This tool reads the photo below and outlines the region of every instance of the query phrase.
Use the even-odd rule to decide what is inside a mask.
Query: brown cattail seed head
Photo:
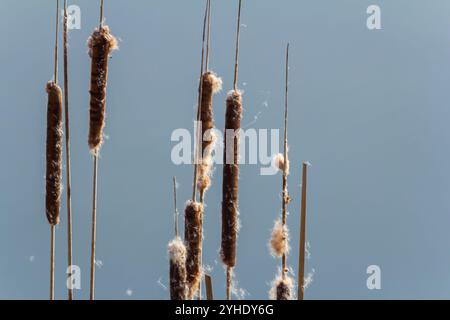
[[[212,102],[213,102],[213,95],[221,90],[222,86],[222,80],[213,73],[208,71],[202,76],[202,93],[201,108],[202,138],[202,161],[198,168],[199,172],[198,176],[197,185],[201,195],[209,188],[211,182],[212,166],[212,153],[216,140],[216,136],[213,131],[214,126]]]
[[[289,233],[287,225],[283,225],[281,221],[277,220],[272,231],[272,234],[270,242],[270,246],[272,255],[279,257],[283,256],[289,252]]]
[[[187,252],[186,264],[188,291],[188,299],[192,299],[198,289],[200,283],[202,270],[201,264],[202,244],[202,234],[203,212],[203,206],[199,203],[191,201],[188,201],[185,208],[185,240]]]
[[[168,248],[170,263],[170,294],[171,300],[186,300],[187,294],[186,275],[186,248],[184,244],[181,239],[177,237],[169,243]]]
[[[88,144],[90,149],[93,154],[97,154],[103,142],[103,131],[105,124],[106,90],[108,75],[108,61],[110,53],[117,48],[117,41],[115,37],[109,33],[109,26],[103,26],[99,29],[96,29],[88,40],[89,54],[92,60],[91,67],[90,101],[90,120]]]
[[[294,282],[293,279],[286,275],[285,275],[283,280],[282,276],[278,277],[273,281],[271,291],[270,289],[269,295],[272,300],[292,300],[292,291],[294,286]]]
[[[51,81],[47,83],[46,90],[48,94],[47,127],[46,156],[46,215],[48,220],[51,225],[57,225],[60,220],[59,214],[60,212],[62,185],[62,147],[63,141],[62,118],[62,93],[60,88],[55,82]]]
[[[238,132],[241,124],[242,110],[242,94],[238,91],[232,91],[228,93],[226,104],[225,134],[224,143],[224,159],[223,172],[222,205],[222,232],[221,255],[223,263],[229,267],[234,267],[236,263],[236,257],[237,235],[239,227],[238,216],[238,189],[239,167],[238,158],[239,160],[239,136]],[[232,141],[227,141],[230,135],[226,132],[231,129],[236,133],[233,137]]]

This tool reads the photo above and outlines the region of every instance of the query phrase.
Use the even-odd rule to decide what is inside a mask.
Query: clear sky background
[[[293,200],[288,218],[294,250],[287,261],[296,270],[299,226],[301,161],[311,161],[307,236],[311,255],[307,263],[307,273],[314,271],[314,279],[305,294],[308,299],[363,299],[450,298],[450,160],[450,2],[445,0],[426,1],[346,0],[244,0],[243,5],[239,86],[245,90],[243,126],[257,128],[281,128],[283,121],[283,69],[285,44],[291,41],[290,121],[289,138],[292,173],[288,181]],[[168,270],[167,243],[173,237],[171,176],[179,178],[179,211],[191,194],[192,166],[175,166],[171,161],[171,132],[178,127],[192,130],[200,56],[203,0],[106,0],[105,19],[121,42],[110,63],[107,106],[107,140],[100,154],[97,257],[103,264],[97,269],[96,292],[97,299],[168,299]],[[48,299],[50,229],[45,216],[45,183],[46,83],[53,75],[54,0],[0,0],[0,148],[0,299]],[[98,22],[98,0],[69,0],[81,8],[81,29],[70,32],[70,107],[72,146],[74,261],[82,270],[82,289],[75,294],[76,299],[88,299],[89,277],[92,160],[87,145],[90,62],[85,42]],[[236,273],[238,286],[248,299],[265,299],[280,262],[270,256],[267,244],[273,223],[280,213],[281,176],[261,176],[257,165],[242,165],[240,180],[240,202],[241,222]],[[225,94],[232,87],[235,22],[238,1],[214,0],[211,68],[223,78],[224,90],[213,99],[217,128],[223,129]],[[217,168],[207,199],[205,218],[204,262],[211,267],[216,298],[225,297],[224,271],[219,259],[220,235],[221,167]],[[65,280],[66,256],[66,208],[63,204],[57,235],[56,298],[66,299]],[[366,26],[368,5],[379,4],[382,14],[382,30],[369,31]],[[377,264],[381,269],[382,289],[370,291],[366,286],[366,267]]]

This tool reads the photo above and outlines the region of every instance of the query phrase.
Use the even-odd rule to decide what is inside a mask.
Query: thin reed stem
[[[226,275],[226,299],[227,301],[231,300],[231,296],[232,282],[232,267],[227,266]]]
[[[205,279],[206,295],[207,300],[214,300],[213,293],[212,279],[210,275],[205,275]]]
[[[209,61],[210,49],[211,31],[211,4],[212,0],[208,0],[208,17],[207,26],[208,24],[207,31],[207,37],[206,50],[205,69],[207,72],[209,69]]]
[[[64,46],[64,91],[65,113],[65,127],[66,159],[66,186],[67,199],[66,197],[67,205],[67,222],[68,244],[68,268],[71,268],[72,264],[72,215],[71,192],[71,172],[70,149],[70,136],[69,113],[69,96],[68,73],[68,25],[67,0],[64,0],[64,32],[63,36]],[[73,290],[70,286],[68,289],[68,300],[73,300]]]
[[[282,181],[282,222],[283,228],[286,224],[287,212],[287,205],[289,196],[287,189],[287,169],[288,165],[287,144],[287,137],[288,115],[288,99],[289,77],[289,43],[287,44],[286,53],[285,78],[285,105],[284,128],[284,141],[283,145],[284,149],[283,153],[284,161]],[[286,271],[286,253],[287,252],[283,251],[282,260],[282,279],[285,279]]]
[[[176,191],[177,187],[176,177],[174,175],[173,178],[173,188],[174,206],[174,216],[175,234],[176,238],[180,237],[179,236],[179,231],[178,220],[179,214],[177,206],[177,195]]]
[[[91,242],[91,248],[90,271],[90,300],[94,300],[95,286],[95,260],[96,238],[96,224],[97,216],[96,218],[97,212],[97,181],[98,159],[98,155],[96,154],[92,157],[94,158],[93,165],[93,178],[92,201],[92,219]]]
[[[59,30],[59,0],[56,0],[56,19],[55,34],[55,38],[54,57],[54,81],[56,85],[58,82],[58,50]]]
[[[99,30],[101,29],[103,25],[104,13],[104,0],[101,0],[100,9],[100,15],[99,26]]]
[[[233,87],[235,91],[237,90],[238,74],[238,70],[239,52],[240,34],[240,30],[241,22],[240,24],[241,16],[241,8],[242,0],[239,0],[239,5],[237,23],[236,43],[235,61],[234,72],[234,76]]]
[[[55,256],[55,226],[51,224],[51,235],[50,254],[50,300],[54,300],[55,299],[54,290],[54,284]]]
[[[302,175],[302,182],[301,213],[300,235],[299,248],[299,259],[298,280],[299,284],[298,285],[298,300],[304,300],[304,284],[305,262],[305,255],[306,247],[305,249],[306,229],[306,217],[307,195],[307,178],[308,164],[303,162]]]

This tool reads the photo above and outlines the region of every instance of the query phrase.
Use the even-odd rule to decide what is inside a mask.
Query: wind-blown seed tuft
[[[62,93],[60,88],[54,81],[49,81],[46,86],[46,91],[48,95],[47,124],[46,158],[46,214],[48,221],[51,225],[57,225],[60,221],[60,211],[62,187],[62,149],[63,141],[62,118]]]
[[[93,154],[98,154],[99,151],[103,142],[103,132],[105,124],[106,106],[106,91],[108,76],[108,62],[111,52],[117,48],[117,40],[110,32],[108,26],[103,26],[99,29],[96,29],[88,40],[89,54],[92,60],[91,67],[90,101],[90,121],[88,142],[90,149]]]
[[[283,225],[281,221],[277,219],[274,226],[270,242],[270,248],[273,255],[279,257],[286,255],[289,251],[289,233],[287,225]]]
[[[282,172],[284,172],[285,169],[286,171],[286,175],[289,175],[289,168],[290,168],[289,164],[289,160],[285,161],[284,156],[284,155],[280,153],[276,155],[274,159],[275,166]]]
[[[170,292],[171,300],[186,300],[187,294],[186,275],[186,248],[182,240],[178,237],[177,237],[169,243],[168,248],[170,263]]]

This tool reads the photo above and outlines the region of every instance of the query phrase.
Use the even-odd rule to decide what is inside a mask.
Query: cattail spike
[[[201,258],[202,250],[202,244],[203,236],[202,232],[203,226],[203,204],[196,202],[188,201],[185,208],[185,241],[187,249],[186,268],[187,272],[188,294],[188,299],[192,299],[195,295],[198,289],[202,274]]]
[[[293,279],[286,275],[278,277],[273,281],[271,291],[270,289],[269,295],[272,300],[292,300],[292,291],[294,286],[294,282]]]
[[[89,54],[92,59],[91,69],[90,106],[90,116],[89,137],[88,141],[92,154],[98,154],[99,151],[103,142],[103,132],[105,124],[106,102],[106,89],[108,77],[108,62],[110,53],[117,48],[117,40],[110,32],[108,26],[103,26],[98,29],[96,29],[88,40]]]
[[[238,161],[239,155],[239,136],[238,132],[240,128],[242,112],[242,97],[240,91],[232,91],[228,94],[227,101],[227,105],[225,125],[225,132],[231,130],[236,133],[231,141],[227,141],[227,134],[225,134],[224,143],[223,187],[222,194],[222,236],[221,255],[223,263],[230,267],[234,267],[236,263],[236,251],[237,233],[239,228],[238,215],[238,193],[239,165]]]
[[[197,185],[200,195],[200,202],[203,202],[205,191],[210,187],[213,163],[212,158],[212,154],[217,138],[214,132],[213,110],[212,106],[213,94],[221,90],[222,84],[222,80],[213,73],[211,72],[206,72],[203,76],[201,108],[202,138],[202,158],[201,162],[198,166],[198,174]]]
[[[203,75],[205,55],[205,46],[206,30],[208,14],[209,4],[209,0],[207,0],[205,10],[203,22],[202,43],[201,57],[200,74],[199,84],[198,91],[198,100],[196,120],[197,125],[201,122],[201,110],[202,100],[203,92],[202,94],[203,86]],[[201,133],[197,126],[195,133],[195,146],[196,150],[194,152],[194,170],[192,192],[192,201],[196,201],[197,186],[198,174],[198,167],[200,148],[199,144],[200,140],[200,135]]]
[[[48,221],[51,225],[55,225],[59,224],[60,218],[60,211],[62,187],[62,149],[63,141],[62,118],[62,93],[60,88],[55,82],[51,81],[47,83],[46,90],[48,94],[47,127],[46,160],[47,165],[46,170],[46,213]]]
[[[184,244],[179,237],[177,237],[169,243],[168,247],[170,263],[170,294],[171,300],[186,300],[187,296],[187,290],[186,279],[187,275],[186,268],[186,248]]]

